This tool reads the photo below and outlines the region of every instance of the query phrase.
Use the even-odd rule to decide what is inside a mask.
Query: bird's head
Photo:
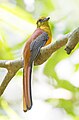
[[[42,17],[38,19],[36,23],[37,24],[37,28],[40,28],[42,26],[47,26],[48,24],[48,20],[51,18],[49,17]]]

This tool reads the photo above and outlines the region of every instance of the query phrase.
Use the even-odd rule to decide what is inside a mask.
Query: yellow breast
[[[41,26],[40,28],[43,30],[47,33],[49,38],[46,44],[46,45],[50,44],[52,40],[52,36],[51,31],[49,26]]]

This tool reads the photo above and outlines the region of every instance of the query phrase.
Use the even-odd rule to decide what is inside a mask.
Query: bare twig
[[[66,50],[68,54],[70,53],[73,48],[74,50],[74,48],[78,42],[79,36],[79,28],[76,29],[72,32],[68,34],[64,35],[63,36],[63,37],[54,42],[47,46],[42,48],[40,52],[40,54],[34,62],[35,65],[39,65],[46,61],[52,54],[53,53],[57,50],[63,46],[67,43],[65,50]],[[3,81],[0,86],[0,96],[2,95],[4,91],[8,84],[15,75],[19,69],[23,67],[23,60],[21,59],[17,59],[19,60],[0,60],[0,67],[5,68],[9,71],[7,73],[6,75],[3,80]]]

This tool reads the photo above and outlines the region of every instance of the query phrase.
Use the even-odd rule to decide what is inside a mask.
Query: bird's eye
[[[39,18],[39,22],[42,22],[44,20],[40,19]]]

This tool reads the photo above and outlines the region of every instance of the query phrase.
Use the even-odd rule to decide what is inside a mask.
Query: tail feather
[[[30,65],[24,66],[23,73],[23,108],[24,112],[25,112],[30,109],[31,109],[32,105],[32,99],[31,86],[31,78],[32,68],[32,64]]]

